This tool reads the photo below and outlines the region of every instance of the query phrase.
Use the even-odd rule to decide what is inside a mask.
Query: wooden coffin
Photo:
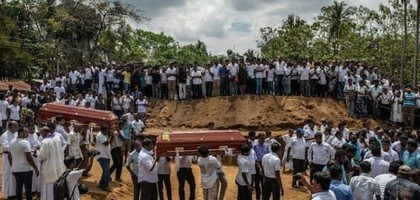
[[[242,145],[247,143],[246,139],[239,131],[235,130],[207,130],[203,131],[199,130],[200,131],[182,131],[166,132],[159,135],[156,140],[156,152],[157,156],[175,156],[177,152],[181,155],[197,155],[198,153],[197,149],[200,146],[206,145],[210,150],[210,155],[224,155],[226,151],[228,151],[233,154],[240,154],[240,149]]]
[[[46,123],[54,119],[57,115],[61,115],[65,117],[66,122],[71,122],[69,121],[74,120],[80,123],[86,125],[93,123],[95,124],[96,129],[102,126],[108,127],[112,130],[117,128],[119,123],[118,118],[115,114],[109,111],[106,111],[94,109],[79,107],[72,106],[55,103],[48,103],[41,107],[37,116],[37,121],[40,123]]]

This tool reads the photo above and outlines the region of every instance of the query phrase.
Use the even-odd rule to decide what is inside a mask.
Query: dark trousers
[[[164,200],[163,187],[163,183],[165,186],[165,187],[167,195],[168,200],[172,200],[172,194],[170,178],[170,174],[158,174],[158,188],[159,198],[160,200]]]
[[[156,200],[158,199],[158,195],[156,183],[151,183],[144,181],[139,183],[140,185],[140,189],[141,193],[140,200]]]
[[[110,177],[115,170],[116,172],[115,180],[120,179],[121,179],[122,167],[123,167],[122,154],[121,147],[116,147],[111,150],[112,160],[113,160],[113,164],[110,169]]]
[[[318,79],[312,79],[310,80],[311,96],[317,96],[318,94],[318,88],[319,90],[318,85]]]
[[[227,77],[221,77],[220,84],[220,95],[223,96],[229,95],[229,78]]]
[[[133,200],[139,200],[140,196],[140,183],[136,182],[138,181],[137,176],[136,176],[132,178],[133,190]]]
[[[239,185],[236,181],[237,188],[238,186],[237,195],[237,200],[251,200],[252,198],[252,191],[245,185],[246,186]]]
[[[179,199],[181,200],[185,200],[185,192],[184,190],[185,182],[188,182],[190,189],[190,196],[189,200],[194,200],[195,198],[195,189],[196,185],[195,184],[195,179],[191,168],[180,168],[178,172],[177,173],[178,182],[179,186],[178,190],[179,194]]]
[[[256,192],[256,199],[261,199],[262,191],[263,187],[264,189],[263,177],[260,173],[260,170],[258,169],[256,169],[256,173],[257,171],[255,178],[255,187],[254,185]],[[261,166],[261,162],[259,160],[258,162],[260,163],[260,167]]]
[[[88,79],[84,80],[84,91],[86,91],[92,88],[92,79]]]
[[[312,184],[313,179],[313,175],[317,172],[322,172],[323,168],[324,170],[325,165],[321,165],[313,163],[312,162],[310,173],[310,180]]]
[[[193,91],[193,99],[201,99],[202,97],[202,85],[200,84],[195,84],[192,86],[193,88],[192,87]]]
[[[212,96],[213,90],[213,82],[205,82],[206,93],[206,97],[212,97],[213,95]]]
[[[380,104],[380,115],[382,120],[389,121],[390,119],[391,109],[391,105],[389,104]]]
[[[249,94],[255,94],[256,90],[256,84],[255,79],[248,78],[247,83],[247,87],[246,87],[248,95]]]
[[[327,93],[328,85],[326,84],[324,85],[318,84],[318,96],[321,97],[325,97]]]
[[[295,159],[292,160],[293,164],[293,176],[292,185],[296,185],[296,184],[299,179],[300,178],[296,176],[296,174],[301,173],[303,173],[305,169],[305,160]]]
[[[168,95],[169,93],[168,88],[168,84],[161,84],[161,88],[160,89],[161,93],[160,97],[162,98],[160,99],[168,99]]]
[[[109,186],[110,178],[110,159],[102,158],[98,158],[98,162],[99,162],[102,169],[103,170],[100,181],[99,180],[99,185],[104,188],[108,187]]]
[[[283,75],[276,75],[275,90],[275,94],[278,95],[283,94]]]
[[[280,186],[275,178],[271,178],[265,177],[264,182],[263,195],[263,200],[269,200],[271,195],[272,193],[273,195],[273,200],[280,200]]]
[[[26,199],[28,200],[32,200],[32,183],[33,171],[29,171],[25,172],[17,172],[13,173],[15,177],[16,181],[16,197],[18,200],[22,200],[23,198],[23,186],[25,187]]]
[[[299,88],[300,90],[299,85],[299,84],[298,80],[291,80],[291,91],[292,95],[298,95],[299,93]]]

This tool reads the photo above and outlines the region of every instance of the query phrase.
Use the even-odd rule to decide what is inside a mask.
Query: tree
[[[328,40],[332,43],[333,53],[334,59],[338,55],[340,46],[339,45],[339,40],[342,38],[346,28],[352,25],[353,20],[351,17],[355,12],[355,7],[347,7],[347,3],[334,1],[334,5],[323,7],[321,9],[321,15],[318,16],[317,20],[321,21],[325,26],[323,27],[328,33]]]

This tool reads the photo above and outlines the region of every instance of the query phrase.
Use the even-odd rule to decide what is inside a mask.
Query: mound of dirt
[[[206,127],[209,122],[214,122],[218,129],[260,130],[268,129],[274,131],[285,130],[289,128],[294,128],[301,127],[306,119],[313,118],[318,123],[325,117],[334,122],[335,127],[339,121],[345,120],[350,128],[360,128],[362,120],[350,118],[348,116],[344,103],[336,100],[304,97],[264,96],[249,96],[221,97],[217,97],[200,100],[176,101],[161,101],[151,100],[148,114],[149,116],[147,126],[159,129],[164,128],[198,129]]]

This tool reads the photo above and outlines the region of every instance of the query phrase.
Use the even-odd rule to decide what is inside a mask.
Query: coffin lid
[[[75,120],[80,123],[86,123],[84,124],[94,123],[100,125],[108,125],[108,126],[112,123],[118,123],[118,117],[113,113],[109,111],[88,108],[78,107],[66,105],[55,103],[48,103],[39,109],[38,120],[43,121],[50,120],[58,115],[62,115],[65,117],[66,121]]]

